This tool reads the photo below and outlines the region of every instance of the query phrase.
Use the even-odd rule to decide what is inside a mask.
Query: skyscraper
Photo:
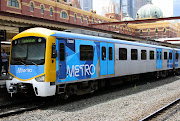
[[[66,0],[68,4],[70,2],[71,2],[74,8],[75,7],[76,7],[83,10],[91,12],[90,11],[90,9],[93,9],[93,0]]]
[[[133,16],[134,20],[136,17],[137,11],[143,6],[147,4],[148,0],[134,0],[134,5]]]
[[[82,10],[89,11],[90,13],[90,9],[93,9],[93,0],[80,0],[80,3]]]
[[[124,11],[123,12],[123,16],[126,16],[128,13],[131,17],[135,16],[133,14],[133,0],[120,0],[120,10]]]
[[[96,13],[101,15],[105,16],[106,13],[113,13],[120,14],[120,0],[93,0],[93,9],[96,10]]]

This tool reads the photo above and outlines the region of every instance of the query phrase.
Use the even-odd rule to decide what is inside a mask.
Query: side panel
[[[156,71],[156,49],[154,48],[139,46],[120,44],[115,44],[115,72],[115,76],[122,76],[135,74],[151,72]],[[123,49],[121,48],[127,49],[127,59],[122,60],[121,61],[119,57],[120,55],[120,48]],[[132,60],[131,57],[131,49],[137,49],[137,60]],[[146,50],[146,60],[142,60],[141,57],[141,50]],[[154,59],[151,59],[150,61],[150,51],[153,51]]]
[[[108,75],[113,74],[114,74],[114,44],[108,43]]]
[[[99,66],[100,60],[99,62],[100,56],[100,47],[99,42],[90,41],[84,40],[77,40],[79,39],[74,40],[66,39],[66,48],[65,46],[66,54],[65,52],[66,56],[66,78],[59,80],[57,80],[57,83],[74,81],[83,80],[85,80],[91,78],[95,78],[99,77]],[[93,48],[93,53],[88,50],[86,50],[86,47],[89,47],[90,45],[90,48]],[[93,59],[88,60],[87,58],[89,58],[91,56],[93,56]],[[88,55],[90,54],[90,56]]]
[[[162,69],[162,49],[156,49],[157,63],[157,69]]]
[[[107,57],[108,59],[107,54],[108,56],[107,50],[107,46],[108,48],[107,43],[105,43],[101,42],[100,45],[100,75],[107,75],[108,73],[107,69],[108,71],[108,66],[107,68],[108,64]]]

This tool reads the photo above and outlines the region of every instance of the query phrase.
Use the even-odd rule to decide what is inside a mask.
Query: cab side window
[[[60,61],[64,61],[65,59],[65,48],[64,43],[60,43]]]

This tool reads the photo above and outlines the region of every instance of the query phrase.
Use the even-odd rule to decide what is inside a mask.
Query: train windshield
[[[39,37],[24,37],[26,38],[21,38],[13,41],[12,43],[11,58],[10,64],[13,65],[43,65],[45,62],[45,45],[46,41],[45,38]]]

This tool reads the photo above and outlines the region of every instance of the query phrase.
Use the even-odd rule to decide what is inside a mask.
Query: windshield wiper
[[[26,64],[22,61],[24,60],[13,60],[15,59],[11,60],[15,62],[14,64],[20,63],[26,66]]]
[[[38,66],[35,62],[31,61],[31,63],[37,66]]]
[[[26,66],[26,64],[21,60],[22,61],[18,61],[20,62],[24,65]]]
[[[30,60],[25,60],[26,62],[30,62],[35,65],[38,66],[36,63]]]

